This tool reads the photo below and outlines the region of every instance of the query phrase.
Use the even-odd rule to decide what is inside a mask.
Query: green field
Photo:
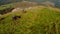
[[[25,13],[19,12],[21,11],[13,12],[9,13],[2,16],[0,16],[5,18],[5,19],[1,21],[0,22],[0,34],[60,34],[60,11],[51,10],[47,8],[39,9],[41,8],[37,8],[35,9],[27,10],[27,12]],[[21,18],[15,21],[11,18],[15,15],[21,16]]]

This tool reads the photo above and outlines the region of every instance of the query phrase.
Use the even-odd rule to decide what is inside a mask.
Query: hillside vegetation
[[[0,34],[59,34],[60,32],[60,10],[58,9],[55,10],[55,8],[50,8],[52,7],[48,8],[44,7],[40,6],[42,7],[34,7],[30,9],[25,10],[28,12],[24,13],[20,12],[22,11],[12,12],[11,12],[7,14],[1,16],[0,18],[2,18],[2,17],[6,19],[1,20],[0,23]],[[13,16],[16,15],[20,16],[22,17],[16,20],[13,20]]]
[[[19,2],[8,4],[0,6],[0,14],[4,14],[12,11],[12,9],[19,8],[25,8],[30,7],[37,6],[37,4],[38,3],[34,2],[22,1],[23,2]]]
[[[4,5],[2,5],[0,6],[0,10],[3,10],[7,8],[14,8],[18,7],[23,8],[35,6],[39,5],[35,2],[31,2],[27,1],[23,1],[21,2],[17,2]]]

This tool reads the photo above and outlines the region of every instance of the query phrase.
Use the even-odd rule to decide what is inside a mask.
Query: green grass
[[[1,21],[0,22],[0,34],[59,34],[60,32],[60,12],[58,11],[51,10],[46,8],[42,8],[44,9],[39,10],[41,9],[35,9],[27,10],[27,13],[22,13],[18,11],[19,12],[13,12],[9,14],[4,15],[1,17],[5,17],[5,19]],[[11,18],[15,15],[17,15],[21,16],[21,18],[15,21]],[[54,25],[55,25],[55,26],[54,27]]]
[[[12,7],[12,5],[10,4],[6,4],[8,5],[4,5],[0,6],[0,10],[4,10],[4,9]]]

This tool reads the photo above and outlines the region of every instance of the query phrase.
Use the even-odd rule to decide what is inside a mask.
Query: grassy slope
[[[15,34],[51,34],[49,33],[53,34],[59,34],[60,32],[60,26],[59,28],[60,24],[60,12],[58,11],[52,10],[51,8],[51,10],[47,8],[33,8],[35,9],[31,9],[29,10],[28,8],[27,13],[22,13],[18,11],[19,12],[14,12],[7,14],[6,14],[1,17],[5,17],[5,19],[1,21],[0,22],[0,34],[12,34],[10,33]],[[12,20],[12,18],[14,15],[18,15],[22,17],[21,18],[17,20],[16,21]],[[55,23],[55,27],[53,27],[54,24],[52,23]],[[56,31],[56,33],[54,32]],[[55,31],[54,30],[55,28]]]

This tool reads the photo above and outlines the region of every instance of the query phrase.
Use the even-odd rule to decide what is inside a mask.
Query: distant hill
[[[16,2],[19,2],[23,0],[0,0],[0,5],[8,4]]]
[[[55,4],[54,6],[58,8],[60,8],[60,0],[29,0],[27,1],[35,2],[39,3],[40,5],[40,3],[48,1],[51,2]]]
[[[54,4],[55,7],[60,8],[60,0],[25,0],[25,1],[36,2],[40,4],[40,3],[48,1],[54,3],[55,5]],[[0,0],[0,5],[8,4],[18,2],[20,2],[24,0]]]

